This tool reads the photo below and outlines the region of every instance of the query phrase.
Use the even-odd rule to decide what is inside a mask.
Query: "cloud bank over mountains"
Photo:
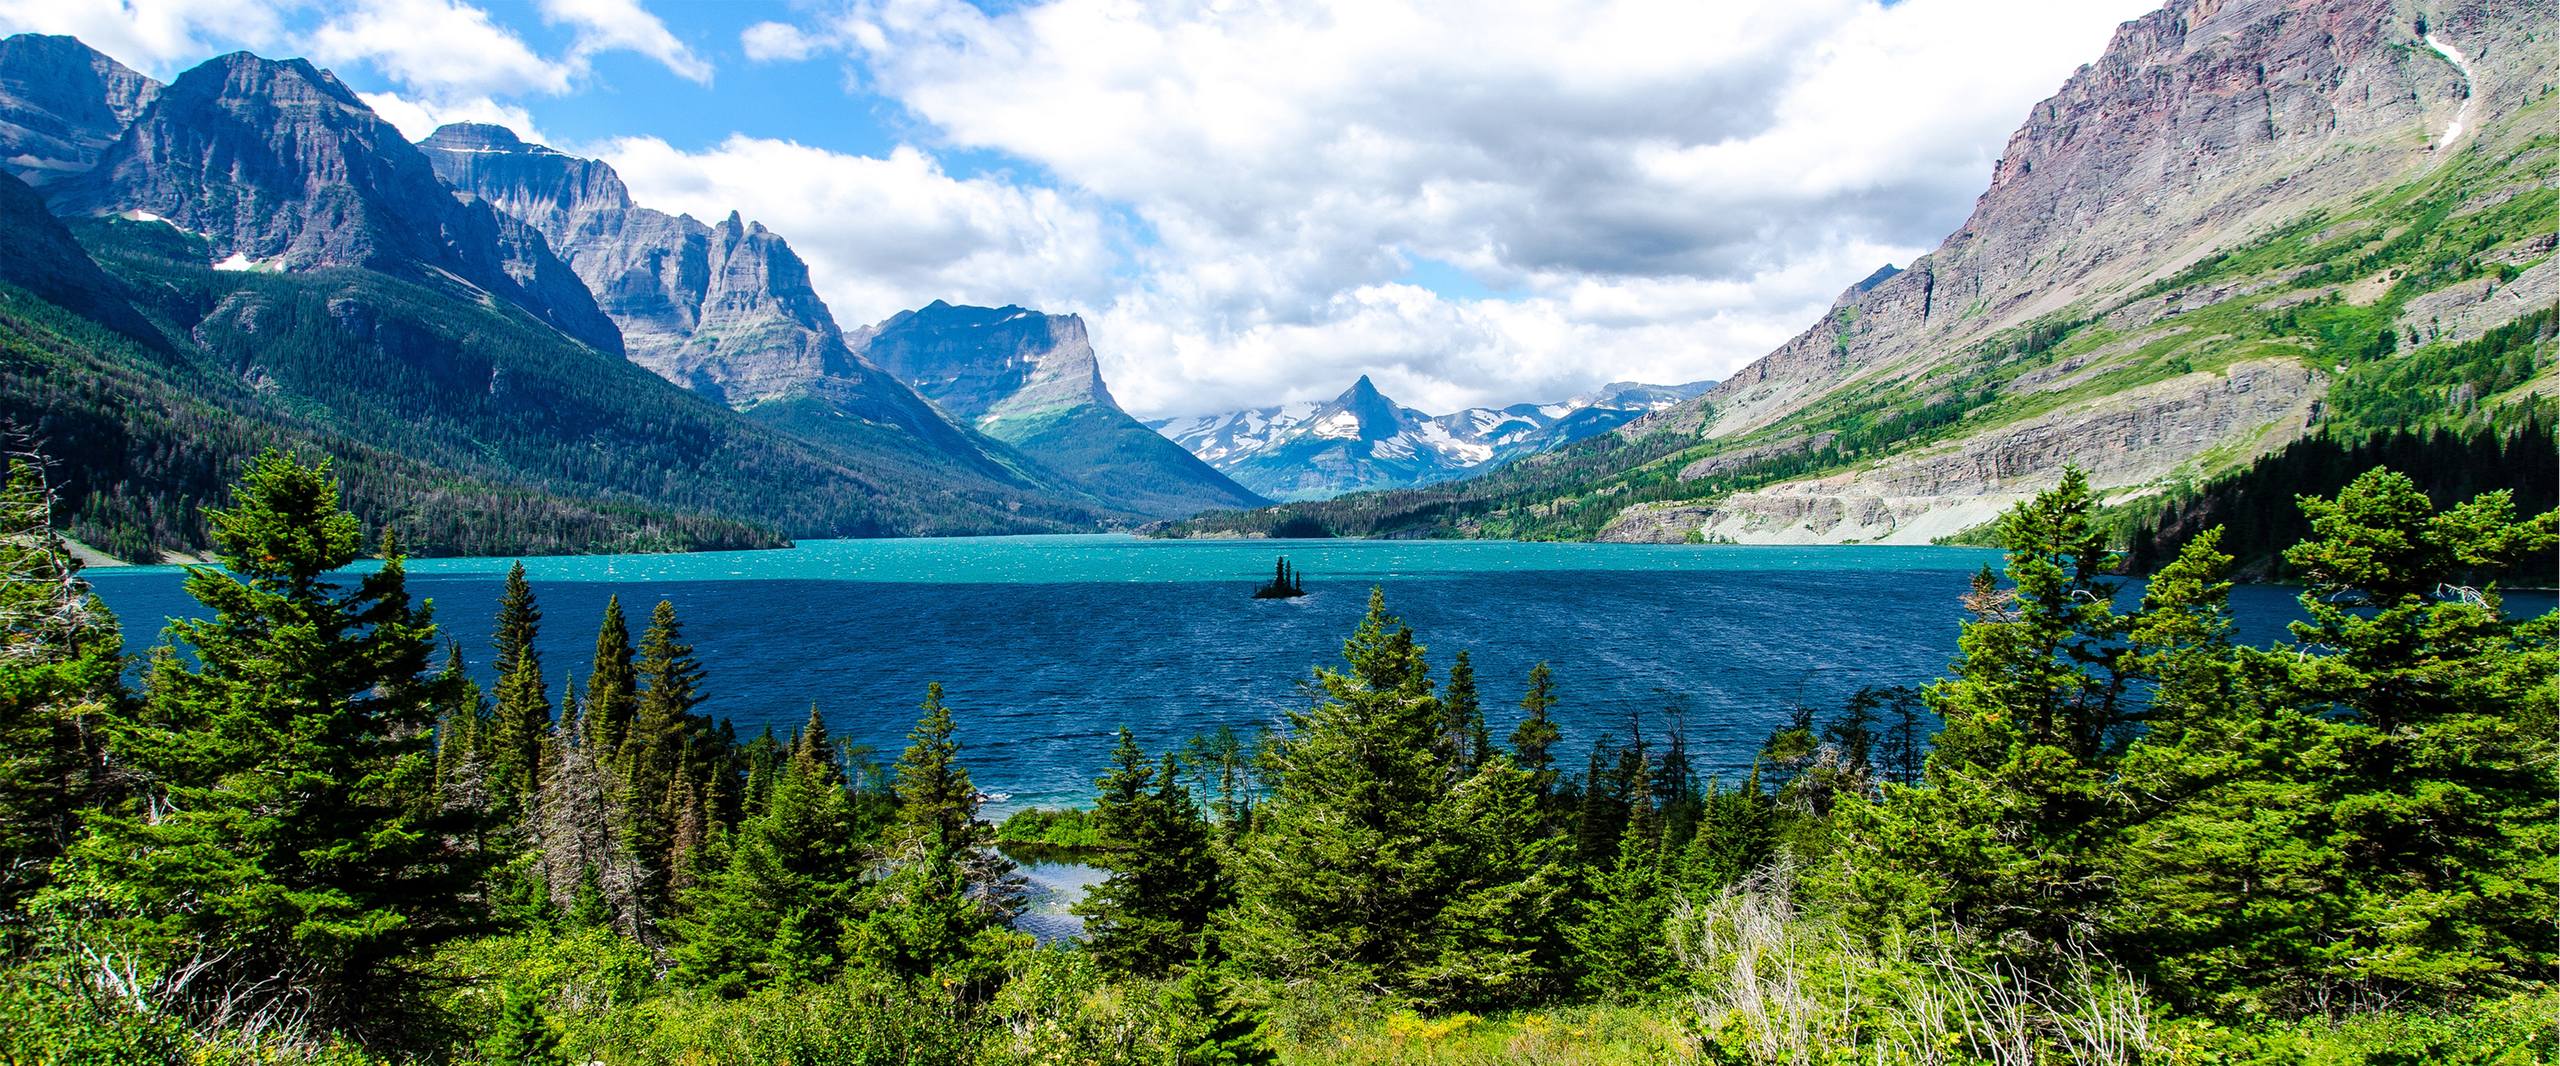
[[[936,298],[1086,313],[1115,392],[1133,412],[1180,414],[1327,397],[1364,371],[1389,393],[1432,410],[1580,391],[1609,379],[1675,381],[1722,376],[1802,329],[1844,287],[1885,262],[1906,263],[1960,222],[2020,117],[2150,0],[1943,0],[1549,5],[1419,0],[1241,5],[1062,0],[990,11],[959,0],[861,0],[839,5],[708,5],[731,25],[672,27],[634,0],[563,0],[484,8],[453,0],[370,0],[324,8],[237,0],[0,0],[0,27],[73,33],[154,73],[233,46],[302,53],[341,70],[402,129],[460,118],[502,122],[539,139],[545,103],[609,89],[633,98],[622,135],[562,147],[608,159],[650,206],[717,218],[735,209],[790,238],[841,321],[856,326]],[[723,107],[721,67],[737,78],[787,76],[798,86],[808,131],[683,143],[652,128],[651,109]],[[644,62],[664,86],[603,85],[597,59],[620,53]],[[882,146],[832,144],[825,132],[851,123]]]

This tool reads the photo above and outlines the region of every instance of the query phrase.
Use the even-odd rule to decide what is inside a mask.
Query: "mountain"
[[[620,336],[576,277],[530,230],[486,206],[462,203],[437,179],[428,161],[336,78],[302,60],[271,61],[243,52],[215,58],[186,72],[152,99],[88,170],[48,185],[47,202],[58,216],[96,216],[120,212],[161,221],[206,238],[215,261],[230,269],[299,271],[339,266],[363,268],[426,284],[467,286],[466,299],[484,294],[515,305],[574,339],[603,351],[620,352]]]
[[[884,449],[862,450],[783,433],[670,383],[623,358],[619,332],[538,229],[445,187],[426,158],[325,71],[236,53],[187,71],[154,96],[84,172],[63,175],[42,189],[59,227],[12,226],[0,315],[14,331],[0,357],[0,407],[29,425],[63,467],[74,531],[123,555],[203,545],[202,505],[261,447],[286,447],[341,456],[358,512],[401,529],[411,548],[428,554],[759,546],[798,536],[864,536],[1094,529],[1100,513],[1090,502],[927,467]],[[0,210],[28,214],[25,198],[0,189]]]
[[[983,481],[989,490],[1060,496],[1060,487],[1039,476],[1011,449],[945,417],[912,389],[856,353],[812,285],[807,268],[783,238],[735,214],[710,224],[637,206],[611,166],[526,142],[502,126],[457,123],[439,129],[419,145],[441,179],[464,195],[534,228],[563,256],[619,329],[630,359],[669,380],[802,436],[858,454],[895,457],[925,473]]]
[[[2525,4],[2459,3],[2422,20],[2390,0],[2177,0],[2118,29],[2105,53],[2027,114],[1966,222],[1927,256],[1852,286],[1806,331],[1695,399],[1457,487],[1391,498],[1358,498],[1230,523],[1242,527],[1308,520],[1343,533],[1418,533],[1673,540],[1926,542],[1976,528],[2077,465],[2116,503],[2171,492],[2241,468],[2301,437],[2514,424],[2559,392],[2551,330],[2497,331],[2560,298],[2551,222],[2560,197],[2546,179],[2560,121],[2560,57]]]
[[[1265,501],[1124,412],[1109,393],[1081,318],[1049,315],[1014,306],[995,308],[959,306],[937,301],[922,309],[898,313],[871,330],[861,354],[908,383],[950,415],[1010,445],[1097,496],[1150,516],[1179,517],[1208,509],[1261,506]]]
[[[49,459],[61,519],[71,535],[108,556],[154,562],[166,549],[199,550],[207,541],[204,508],[218,504],[247,457],[268,448],[332,457],[350,504],[371,526],[401,528],[411,549],[431,554],[464,554],[778,546],[777,532],[737,520],[493,479],[386,447],[373,433],[358,434],[279,395],[273,375],[233,373],[170,337],[133,307],[126,284],[100,267],[67,227],[44,210],[35,192],[13,176],[0,175],[0,423],[26,432]],[[179,244],[181,257],[203,248],[162,225],[109,220],[81,225],[125,230],[112,238]]]
[[[112,143],[162,89],[161,84],[66,36],[20,34],[0,39],[0,168],[38,187],[60,176],[94,168],[106,146]]]
[[[1213,415],[1159,420],[1148,425],[1256,493],[1283,500],[1320,499],[1361,490],[1419,486],[1474,476],[1525,455],[1538,453],[1612,430],[1640,416],[1697,395],[1713,382],[1664,387],[1616,381],[1595,392],[1554,404],[1521,403],[1499,408],[1473,408],[1435,417],[1390,401],[1364,375],[1342,394],[1324,403],[1299,403]]]

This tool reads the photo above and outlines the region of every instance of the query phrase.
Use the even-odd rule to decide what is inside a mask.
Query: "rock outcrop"
[[[1842,473],[1745,492],[1705,505],[1638,505],[1627,509],[1602,533],[1603,540],[1673,542],[1691,539],[1744,543],[1857,542],[1923,544],[1990,520],[2013,504],[2057,483],[2065,465],[2078,465],[2096,484],[2113,487],[2119,495],[2143,493],[2208,448],[2233,448],[2251,456],[2280,448],[2313,427],[2328,378],[2288,359],[2237,364],[2220,373],[2199,372],[2069,406],[1998,430]]]
[[[908,383],[948,413],[1007,443],[1099,497],[1157,516],[1177,517],[1208,509],[1258,506],[1265,501],[1129,416],[1109,394],[1084,325],[1079,317],[1049,315],[1016,306],[993,308],[952,305],[938,300],[924,308],[894,315],[869,331],[861,354]]]
[[[429,161],[334,76],[302,60],[271,61],[243,52],[215,58],[186,72],[156,95],[86,172],[57,181],[46,189],[50,209],[63,216],[128,213],[155,218],[205,238],[214,262],[232,267],[298,271],[354,266],[432,285],[459,282],[519,308],[569,336],[604,352],[620,353],[620,335],[573,272],[551,252],[539,232],[488,207],[459,199],[438,180]]]
[[[0,39],[0,168],[36,187],[95,167],[103,152],[160,92],[162,85],[71,37],[23,34]]]
[[[627,355],[662,376],[740,407],[789,393],[820,378],[864,372],[810,281],[807,268],[781,237],[735,214],[711,224],[638,206],[610,165],[523,141],[504,126],[456,123],[442,128],[418,144],[445,183],[537,229],[573,268],[621,330]]]
[[[914,461],[942,463],[1019,487],[1036,487],[1007,448],[946,417],[904,383],[857,353],[814,289],[807,267],[782,237],[734,213],[712,224],[639,206],[610,165],[524,141],[504,126],[456,123],[439,129],[419,145],[441,178],[457,191],[539,231],[563,255],[621,331],[629,358],[672,382],[857,454],[895,448]]]
[[[1641,419],[1620,431],[1753,439],[1686,464],[1689,480],[1790,450],[1868,396],[1910,397],[1899,411],[1966,394],[2083,394],[2166,350],[2207,357],[2228,338],[2184,325],[2181,315],[2263,293],[2262,314],[2321,298],[2370,303],[2399,276],[2298,285],[2321,261],[2278,262],[2244,273],[2204,269],[2257,238],[2429,177],[2455,153],[2481,147],[2495,159],[2530,151],[2521,110],[2548,96],[2560,59],[2523,5],[2467,0],[2425,14],[2391,0],[2171,0],[2163,9],[2122,25],[2104,55],[2035,107],[2010,140],[1966,223],[1902,272],[1874,275],[1847,289],[1818,323],[1693,402]],[[2021,486],[2048,485],[2064,461],[2080,460],[2103,490],[2136,491],[2178,468],[2235,462],[2304,417],[2292,404],[2325,388],[2309,369],[2292,374],[2305,384],[2254,390],[2239,408],[2215,406],[2203,392],[2163,409],[2152,391],[2091,396],[2058,413],[1985,427],[1929,451],[1814,480],[1771,486],[1710,505],[1667,503],[1630,507],[1606,531],[1617,539],[1923,540],[1989,517]],[[2560,274],[2544,244],[2485,253],[2526,268],[2507,279],[2470,280],[2408,300],[2396,323],[2405,342],[2466,339],[2553,301]],[[2065,358],[2005,374],[1999,368],[2085,326],[2109,332]],[[2390,232],[2390,222],[2355,217],[2320,230],[2316,241]],[[2170,419],[2154,433],[2121,424],[2134,411]],[[2232,380],[2277,383],[2273,369],[2254,362]],[[2509,188],[2460,210],[2484,210],[2521,191]],[[2077,441],[2089,454],[2041,442]],[[2208,281],[2179,283],[2191,267]]]

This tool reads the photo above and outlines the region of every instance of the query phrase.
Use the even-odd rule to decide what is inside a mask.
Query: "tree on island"
[[[1276,562],[1273,580],[1258,589],[1255,594],[1256,599],[1293,598],[1306,595],[1300,574],[1284,557]]]

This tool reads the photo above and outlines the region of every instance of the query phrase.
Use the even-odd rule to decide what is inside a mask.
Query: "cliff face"
[[[297,271],[352,266],[431,283],[453,277],[510,304],[593,348],[619,354],[620,336],[573,273],[551,253],[538,232],[485,206],[459,200],[436,177],[428,161],[333,76],[301,60],[273,61],[238,52],[192,68],[163,90],[102,153],[95,168],[48,186],[48,204],[60,216],[144,213],[206,238],[215,262],[228,267]]]
[[[1150,515],[1176,518],[1206,509],[1259,506],[1262,499],[1131,417],[1110,396],[1081,318],[1054,316],[1014,306],[995,308],[959,306],[937,301],[919,310],[899,313],[869,331],[861,354],[891,374],[911,384],[946,412],[1009,444],[1093,494]]]
[[[782,238],[733,214],[714,225],[637,206],[611,166],[524,142],[504,127],[461,123],[442,128],[420,144],[442,180],[540,231],[565,258],[621,330],[629,357],[663,376],[741,407],[786,395],[824,377],[861,376],[864,372],[812,284],[805,265]]]
[[[105,150],[157,95],[163,86],[70,37],[21,34],[0,40],[0,168],[37,187],[94,167]]]
[[[998,308],[964,307],[937,301],[920,310],[901,312],[876,326],[863,349],[868,358],[916,388],[956,417],[983,423],[1025,418],[1086,404],[1119,411],[1101,378],[1097,358],[1080,317],[1052,316],[1014,306]]]
[[[1887,372],[2067,306],[2133,290],[2302,208],[2416,172],[2435,161],[2430,134],[2450,121],[2467,93],[2458,71],[2416,42],[2413,14],[2395,0],[2178,0],[2119,29],[2105,54],[2036,106],[2011,138],[1970,218],[1935,251],[1872,287],[1848,289],[1825,319],[1692,404],[1644,425],[1700,429],[1719,437],[1763,426],[1853,378]],[[2524,86],[2500,85],[2497,90],[2511,109]]]
[[[2187,330],[2179,316],[2258,303],[2256,315],[2311,302],[2401,306],[2393,283],[2427,254],[2391,245],[2432,196],[2474,197],[2443,179],[2464,159],[2493,185],[2535,151],[2535,115],[2544,113],[2560,53],[2523,3],[2465,2],[2426,14],[2401,0],[2177,0],[2120,28],[2106,52],[2031,112],[2009,142],[1965,225],[1903,271],[1852,286],[1817,324],[1698,399],[1631,424],[1620,432],[1696,435],[1710,458],[1723,438],[1745,451],[1810,436],[1872,395],[1910,397],[1883,417],[1938,403],[2022,411],[2022,417],[1964,417],[1986,425],[1948,454],[1991,450],[2026,425],[2096,449],[2100,487],[2138,493],[2183,467],[2241,460],[2302,431],[2334,357],[2287,380],[2288,403],[2195,420],[2146,406],[2158,397],[2117,391],[2159,380],[2158,352],[2172,348],[2201,364],[2259,352],[2241,336]],[[2052,477],[2081,451],[2060,446],[1926,492],[1904,493],[1910,468],[1895,459],[1710,503],[1633,507],[1608,532],[1623,538],[1924,539],[1958,519],[1919,520],[1928,499],[1984,498],[1981,506],[1938,505],[1980,519]],[[2520,235],[2503,231],[2484,235],[2481,252],[2522,268],[2521,286],[2496,277],[2449,288],[2400,312],[2409,344],[2474,335],[2514,316],[2549,281],[2549,247],[2502,246]],[[2233,271],[2216,265],[2255,242],[2332,213],[2366,227],[2376,243]],[[2035,412],[2037,391],[2079,386],[2088,412],[2151,410],[2177,427],[2112,453],[2106,420],[2051,423]],[[2346,255],[2379,256],[2384,277],[2289,291]],[[2060,347],[2070,364],[2017,373],[2000,366]],[[2448,205],[2456,218],[2522,191],[2496,188],[2476,203]],[[2320,339],[2270,339],[2299,353],[2320,349]],[[2395,189],[2411,190],[2397,210],[2370,206]],[[2296,242],[2307,250],[2337,237],[2316,230]],[[2268,382],[2263,366],[2243,379]]]
[[[505,127],[457,123],[438,130],[419,145],[440,178],[468,197],[539,232],[557,249],[621,331],[628,358],[662,377],[805,436],[863,454],[903,452],[902,461],[952,465],[1015,487],[1049,488],[1006,448],[945,416],[908,386],[858,355],[813,287],[807,267],[782,237],[733,213],[713,225],[637,205],[611,166],[523,141]]]

